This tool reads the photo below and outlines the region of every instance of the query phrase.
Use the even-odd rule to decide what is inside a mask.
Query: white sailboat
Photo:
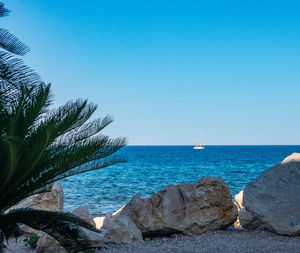
[[[201,145],[196,145],[192,148],[195,149],[201,150],[205,149],[205,146],[200,144]]]
[[[194,149],[199,150],[204,150],[205,148],[205,146],[200,142],[202,144],[196,145],[192,148]]]

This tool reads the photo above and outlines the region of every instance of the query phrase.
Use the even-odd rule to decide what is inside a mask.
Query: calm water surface
[[[248,182],[256,178],[265,170],[294,152],[300,152],[300,146],[207,146],[205,150],[193,150],[193,146],[128,146],[118,152],[127,158],[128,162],[124,164],[115,165],[111,167],[74,176],[63,180],[65,196],[65,211],[72,211],[77,207],[83,205],[87,206],[93,215],[102,215],[108,212],[114,212],[130,200],[133,195],[139,194],[143,197],[147,197],[151,195],[155,192],[162,189],[169,184],[178,184],[184,182],[195,182],[200,178],[204,176],[219,176],[229,185],[233,196],[243,189]]]

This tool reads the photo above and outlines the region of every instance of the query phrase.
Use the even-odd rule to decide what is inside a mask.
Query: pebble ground
[[[215,253],[219,252],[226,253],[237,253],[235,252],[245,253],[300,253],[300,237],[289,237],[277,235],[267,231],[257,231],[241,230],[235,229],[237,230],[212,231],[199,235],[188,236],[178,235],[168,238],[164,238],[148,240],[142,243],[135,243],[127,245],[110,245],[103,249],[98,251],[100,253],[155,253],[163,252],[186,253]]]

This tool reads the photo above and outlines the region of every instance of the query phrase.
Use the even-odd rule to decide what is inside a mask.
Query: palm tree
[[[20,235],[19,224],[24,224],[35,229],[41,230],[55,238],[58,242],[70,252],[91,251],[89,243],[80,227],[84,227],[94,231],[99,231],[88,223],[69,213],[52,212],[25,208],[8,210],[23,199],[34,194],[49,191],[49,184],[61,179],[77,174],[106,167],[125,160],[113,154],[126,144],[126,140],[122,138],[113,139],[99,134],[100,131],[112,122],[111,117],[107,116],[101,119],[90,120],[97,106],[85,100],[79,99],[75,101],[71,101],[56,109],[50,109],[53,98],[49,85],[41,82],[38,75],[23,64],[21,60],[13,58],[9,54],[0,52],[0,243],[0,252],[5,238]]]
[[[79,227],[83,227],[98,232],[93,226],[70,213],[52,212],[27,208],[8,210],[21,200],[34,194],[49,191],[53,182],[79,173],[102,168],[124,161],[113,154],[127,143],[124,138],[113,139],[97,134],[113,120],[109,116],[91,121],[89,119],[97,107],[85,100],[76,100],[56,109],[49,110],[52,100],[52,95],[50,91],[50,86],[41,82],[39,75],[26,66],[20,59],[13,58],[11,54],[0,51],[0,253],[4,246],[4,240],[12,236],[18,237],[21,233],[19,224],[24,224],[35,229],[41,230],[55,238],[58,242],[70,252],[84,251],[88,252],[92,251],[85,234]],[[5,29],[0,28],[0,47],[14,54],[23,55],[30,51],[28,47]],[[0,2],[0,17],[7,16],[9,12]]]
[[[7,30],[3,28],[0,28],[0,47],[14,54],[20,55],[22,56],[26,54],[30,50],[28,46],[19,40],[16,36],[12,34]],[[8,15],[10,11],[5,8],[3,3],[0,2],[0,17],[4,17]]]

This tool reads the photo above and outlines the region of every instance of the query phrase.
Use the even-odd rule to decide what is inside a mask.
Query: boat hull
[[[206,148],[203,146],[196,146],[192,149],[202,150]]]

